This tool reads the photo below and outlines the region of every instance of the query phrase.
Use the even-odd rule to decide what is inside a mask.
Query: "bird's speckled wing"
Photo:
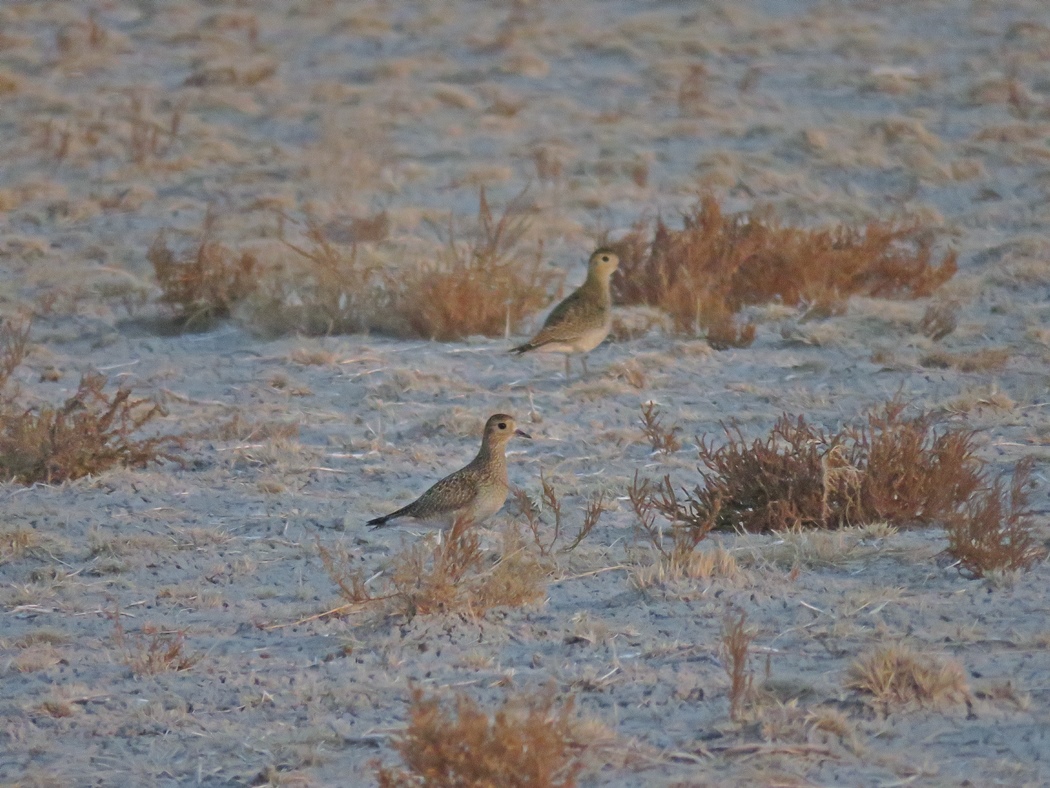
[[[477,480],[464,469],[440,480],[414,502],[400,510],[400,516],[407,516],[421,519],[425,519],[460,510],[472,504],[477,494]]]
[[[588,298],[582,289],[578,289],[557,305],[547,317],[542,328],[527,344],[530,349],[552,342],[560,342],[573,339],[579,334],[581,325],[600,315],[600,308]]]

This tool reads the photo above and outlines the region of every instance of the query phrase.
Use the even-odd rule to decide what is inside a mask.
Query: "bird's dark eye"
[[[603,262],[607,262],[609,261],[609,257],[606,255],[601,258]]]
[[[506,423],[502,422],[498,424],[499,429],[501,429],[502,430],[507,428],[507,427]]]

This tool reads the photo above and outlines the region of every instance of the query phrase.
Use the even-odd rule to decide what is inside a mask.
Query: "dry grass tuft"
[[[114,643],[124,652],[123,660],[135,676],[155,675],[167,672],[183,672],[191,669],[200,662],[204,654],[186,651],[186,633],[182,630],[164,630],[150,624],[144,624],[140,633],[130,637],[125,633],[121,620],[121,611],[117,607],[110,615],[114,622]]]
[[[426,698],[421,690],[413,689],[409,724],[393,745],[403,759],[404,767],[388,767],[376,764],[376,775],[381,788],[477,786],[505,786],[509,788],[572,788],[583,765],[580,759],[581,745],[575,733],[574,702],[570,699],[556,705],[552,691],[509,698],[491,717],[464,693],[456,696],[454,713],[446,712],[437,698]]]
[[[707,195],[683,219],[683,229],[673,231],[659,218],[652,233],[643,223],[616,246],[622,262],[613,279],[614,298],[621,304],[647,304],[661,308],[673,318],[675,330],[684,334],[706,331],[716,347],[745,346],[754,338],[754,325],[737,326],[732,317],[747,305],[773,302],[809,306],[811,310],[841,303],[851,295],[915,298],[929,295],[956,273],[956,254],[950,251],[938,265],[933,265],[928,229],[917,222],[871,222],[862,228],[846,226],[805,229],[783,226],[771,210],[725,215],[714,197]]]
[[[21,557],[39,544],[40,540],[38,536],[33,530],[17,527],[6,526],[0,529],[0,565]]]
[[[533,253],[525,254],[521,249],[522,239],[528,230],[531,207],[525,200],[524,191],[508,203],[498,218],[494,216],[482,187],[479,196],[479,207],[476,225],[465,240],[460,240],[451,218],[443,247],[432,260],[412,269],[386,272],[385,283],[392,295],[392,313],[405,322],[409,334],[425,338],[447,341],[474,335],[498,336],[518,331],[524,318],[545,306],[552,290],[560,283],[562,274],[544,264],[542,244]]]
[[[214,218],[209,214],[205,219],[202,230],[193,250],[181,255],[168,246],[166,232],[161,231],[146,254],[162,292],[160,301],[173,310],[175,319],[182,328],[205,327],[212,321],[229,317],[234,306],[253,293],[258,284],[259,264],[255,256],[247,252],[239,253],[211,239]]]
[[[87,374],[82,378],[76,393],[60,407],[47,404],[27,409],[10,400],[0,403],[0,476],[23,484],[58,483],[96,474],[115,466],[140,467],[166,459],[178,462],[174,450],[181,441],[176,436],[168,435],[137,439],[133,435],[151,421],[165,413],[161,405],[151,400],[132,397],[132,388],[121,386],[111,394],[105,391],[108,378],[99,374]]]
[[[404,616],[456,613],[478,616],[495,607],[527,605],[543,599],[551,566],[526,540],[518,529],[512,526],[503,531],[501,550],[497,557],[482,550],[476,528],[458,522],[446,535],[443,542],[435,547],[430,539],[414,544],[394,557],[388,579],[374,590],[369,589],[363,571],[349,568],[349,561],[319,545],[319,551],[324,568],[335,583],[346,603],[340,612],[383,602],[386,613]]]
[[[503,606],[520,606],[536,602],[544,597],[549,569],[530,548],[518,530],[511,528],[504,531],[502,554],[491,567],[480,547],[480,539],[474,529],[453,527],[440,546],[430,551],[425,543],[413,545],[395,559],[391,580],[402,613],[409,616],[437,613],[464,612],[477,616],[492,608]]]
[[[1028,488],[1034,463],[1033,458],[1026,458],[1017,464],[1008,491],[1004,489],[1004,480],[997,479],[986,489],[967,500],[963,507],[949,516],[945,525],[948,542],[947,552],[956,558],[962,571],[979,578],[990,572],[1003,572],[1027,569],[1046,555],[1046,551],[1033,534],[1033,513],[1030,508]]]
[[[916,652],[903,645],[881,647],[855,661],[849,669],[845,687],[873,696],[874,701],[890,706],[905,706],[913,702],[922,705],[940,705],[964,702],[970,704],[971,696],[963,667],[959,663]]]
[[[631,583],[640,590],[656,586],[664,587],[692,581],[710,581],[716,579],[731,579],[740,577],[741,570],[736,560],[732,554],[720,547],[707,550],[694,550],[688,553],[661,555],[658,560],[649,565],[633,570],[630,576]]]

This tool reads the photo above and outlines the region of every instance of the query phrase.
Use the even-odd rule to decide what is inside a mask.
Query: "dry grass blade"
[[[14,372],[24,360],[28,352],[29,336],[31,325],[28,319],[13,320],[5,319],[0,326],[0,391],[4,390],[9,379]]]
[[[617,303],[654,305],[671,315],[676,330],[683,333],[708,332],[713,345],[740,347],[754,338],[754,326],[734,327],[731,317],[745,306],[776,301],[792,305],[840,302],[854,294],[882,297],[914,298],[928,295],[956,273],[956,255],[949,252],[938,266],[933,265],[928,231],[918,223],[872,222],[863,227],[840,226],[810,229],[786,227],[768,210],[726,216],[715,198],[708,194],[683,219],[683,228],[675,231],[658,218],[651,235],[647,225],[639,224],[617,247],[622,263],[612,282]]]
[[[570,544],[560,550],[563,552],[570,552],[576,549],[591,532],[600,520],[604,510],[604,493],[599,492],[589,500],[584,512],[584,520],[579,531],[576,536]]]
[[[273,309],[285,329],[291,329],[314,335],[351,333],[369,330],[376,316],[388,305],[380,289],[381,265],[363,256],[357,244],[358,235],[349,246],[336,243],[317,219],[307,215],[304,233],[306,244],[293,243],[282,237],[282,242],[296,255],[287,270],[275,273],[266,284],[266,309]]]
[[[491,717],[466,695],[456,695],[454,713],[446,712],[437,698],[426,698],[420,689],[413,689],[408,726],[393,744],[405,764],[401,767],[388,767],[376,764],[376,775],[381,788],[480,786],[499,786],[509,788],[572,788],[583,766],[579,755],[581,748],[574,733],[574,705],[571,698],[560,704],[555,703],[553,692],[510,698]]]
[[[740,722],[744,708],[753,695],[754,686],[754,677],[748,666],[750,646],[756,634],[746,626],[747,616],[742,610],[739,615],[727,614],[724,620],[719,650],[724,669],[730,680],[729,698],[730,704],[730,718],[735,722]]]

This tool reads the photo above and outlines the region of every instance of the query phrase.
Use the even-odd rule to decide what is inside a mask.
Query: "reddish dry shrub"
[[[869,222],[864,228],[840,226],[811,229],[783,227],[770,210],[725,215],[714,196],[704,196],[691,213],[684,216],[682,230],[673,230],[658,218],[650,242],[648,226],[640,223],[625,240],[615,245],[622,262],[611,283],[617,303],[652,305],[669,313],[678,332],[689,333],[706,330],[723,346],[744,344],[753,337],[753,329],[733,327],[732,316],[746,305],[779,302],[794,305],[836,304],[855,294],[881,297],[912,298],[927,296],[956,273],[956,253],[948,253],[939,265],[934,265],[927,230],[916,222]]]
[[[403,768],[376,767],[380,788],[408,788],[412,786],[431,788],[458,788],[464,786],[498,786],[509,788],[572,788],[582,767],[578,753],[581,748],[574,737],[573,699],[556,705],[552,692],[509,699],[491,717],[466,695],[456,695],[454,713],[445,712],[439,699],[425,697],[421,690],[413,689],[409,724],[393,745],[405,763]]]
[[[561,280],[561,274],[544,264],[542,244],[534,253],[526,254],[519,248],[529,225],[530,207],[525,201],[523,192],[511,200],[498,218],[493,216],[483,188],[480,192],[477,225],[466,241],[459,241],[451,219],[444,247],[433,260],[425,261],[417,269],[386,272],[386,285],[393,295],[392,312],[403,321],[411,335],[444,341],[460,339],[473,335],[495,336],[518,330],[523,319],[546,305],[551,291]]]
[[[37,482],[58,483],[98,473],[116,465],[139,467],[165,459],[177,460],[170,449],[179,439],[169,435],[146,438],[132,436],[164,411],[157,402],[132,397],[132,389],[122,386],[110,395],[105,390],[107,379],[98,373],[83,376],[76,393],[60,407],[45,405],[36,408],[24,409],[12,402],[5,403],[0,411],[0,476],[28,485]]]
[[[808,424],[803,417],[781,416],[767,437],[747,443],[738,427],[723,427],[728,441],[718,448],[701,439],[700,453],[702,483],[679,499],[667,481],[664,486],[663,503],[655,508],[668,520],[687,522],[713,521],[713,527],[755,532],[813,528],[837,528],[879,521],[905,526],[942,521],[953,514],[986,484],[982,464],[976,456],[971,432],[958,430],[937,431],[933,415],[904,416],[905,405],[896,400],[868,413],[866,425],[829,434]]]
[[[162,292],[160,301],[172,309],[177,320],[185,326],[228,317],[234,305],[249,296],[257,286],[258,262],[252,253],[235,251],[209,238],[210,219],[206,219],[203,236],[191,253],[180,256],[168,246],[165,232],[161,231],[147,253]]]
[[[696,497],[687,495],[686,500],[680,500],[668,475],[661,482],[655,483],[646,479],[640,479],[636,471],[632,484],[628,489],[628,497],[638,520],[640,531],[658,553],[665,564],[671,567],[681,567],[686,565],[697,546],[717,524],[720,507],[714,499],[701,501]],[[669,527],[663,527],[658,520],[658,516],[669,522]]]
[[[1030,509],[1028,487],[1034,462],[1030,457],[1017,464],[1008,491],[1002,478],[996,480],[990,487],[970,498],[960,510],[952,513],[945,525],[948,542],[947,552],[958,560],[961,570],[974,577],[981,577],[989,571],[1011,571],[1027,569],[1046,555],[1045,550],[1037,541],[1032,532],[1032,510]]]

